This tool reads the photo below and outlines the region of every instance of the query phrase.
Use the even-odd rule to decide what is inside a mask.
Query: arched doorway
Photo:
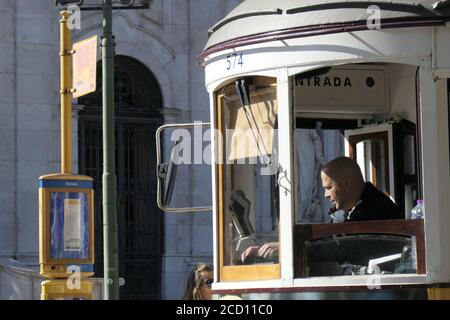
[[[162,107],[162,95],[156,79],[146,66],[132,58],[120,55],[115,57],[115,151],[117,183],[117,204],[119,243],[119,274],[125,281],[125,286],[120,288],[120,299],[161,299],[161,265],[163,249],[163,215],[156,205],[156,182],[155,131],[163,122],[160,111]],[[95,201],[95,273],[97,277],[103,277],[103,242],[102,181],[103,162],[102,145],[102,112],[101,61],[98,66],[97,83],[97,91],[79,99],[79,104],[85,106],[79,113],[78,137],[79,173],[94,177]]]

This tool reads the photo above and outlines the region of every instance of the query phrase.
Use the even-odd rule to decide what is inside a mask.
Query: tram
[[[245,0],[210,29],[207,44],[199,59],[205,70],[206,88],[210,97],[212,166],[212,208],[214,235],[214,273],[213,294],[219,299],[230,295],[248,299],[450,299],[450,153],[449,134],[450,112],[450,1],[345,1]],[[329,206],[320,183],[320,169],[323,164],[343,154],[357,161],[365,178],[396,202],[404,214],[404,219],[330,223]],[[260,247],[269,243],[271,255],[243,260],[243,252],[252,246]],[[424,201],[424,216],[420,219],[410,219],[411,210],[419,199]],[[165,176],[160,174],[161,192]]]

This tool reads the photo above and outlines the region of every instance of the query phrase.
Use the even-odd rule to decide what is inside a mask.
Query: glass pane
[[[189,188],[191,181],[182,178],[190,176],[192,177],[194,185],[204,184],[205,185],[209,184],[211,180],[211,157],[209,152],[210,146],[210,129],[199,124],[199,126],[193,127],[188,125],[171,128],[165,128],[160,135],[162,139],[161,162],[166,166],[161,168],[160,176],[164,177],[162,180],[162,201],[165,206],[169,208],[182,208],[207,207],[212,205],[211,201],[212,197],[210,188],[199,188],[199,190],[193,190]]]
[[[329,201],[324,197],[324,192],[320,175],[321,166],[338,157],[344,155],[344,136],[340,130],[323,130],[319,128],[313,129],[301,129],[297,128],[295,137],[296,141],[296,174],[297,179],[296,188],[296,222],[301,224],[310,223],[327,223],[331,221],[329,213],[331,205]]]
[[[351,236],[342,236],[306,242],[306,268],[305,272],[306,276],[328,276],[351,275],[380,274],[393,274],[416,273],[417,267],[417,258],[415,238],[409,237],[386,235],[355,235]]]
[[[404,205],[406,214],[408,217],[412,209],[415,205],[415,201],[418,197],[417,182],[417,176],[415,158],[416,154],[415,145],[415,137],[412,135],[406,135],[403,137],[404,141],[404,164],[405,186],[404,197],[405,203]]]
[[[381,191],[389,195],[389,186],[385,177],[387,176],[386,168],[387,166],[388,156],[385,152],[385,144],[384,140],[374,139],[362,141],[356,144],[356,149],[357,161],[361,169],[365,181],[370,181]]]
[[[223,240],[224,265],[233,265],[267,263],[278,263],[278,189],[276,183],[277,179],[269,164],[276,152],[276,127],[277,107],[275,79],[262,83],[253,79],[253,83],[249,83],[247,92],[237,92],[235,83],[222,90],[223,94],[219,96],[222,114],[222,129],[224,136],[224,144],[223,153],[225,162],[222,166],[223,200]],[[264,252],[260,251],[268,247],[272,248]],[[241,97],[248,94],[247,98]],[[264,246],[269,243],[274,244]]]
[[[273,140],[276,117],[276,94],[275,87],[267,86],[250,86],[250,100],[248,104],[241,101],[240,97],[233,95],[224,96],[222,100],[224,107],[224,119],[227,125],[226,128],[228,130],[226,156],[227,161],[239,160],[243,160],[256,157],[260,157],[264,158],[271,154],[273,150]]]

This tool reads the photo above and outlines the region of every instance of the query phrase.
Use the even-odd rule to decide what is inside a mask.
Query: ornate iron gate
[[[163,249],[163,215],[156,205],[156,185],[155,130],[163,123],[159,111],[162,105],[160,90],[156,80],[147,68],[139,62],[127,57],[117,56],[115,63],[116,121],[115,127],[116,147],[117,205],[119,240],[119,275],[125,279],[125,284],[120,290],[120,299],[161,299],[161,264]],[[79,173],[94,177],[95,203],[95,273],[97,277],[103,276],[102,174],[103,166],[101,112],[101,90],[78,101],[85,106],[79,115]],[[101,79],[101,73],[97,79]],[[101,88],[100,82],[97,88]]]

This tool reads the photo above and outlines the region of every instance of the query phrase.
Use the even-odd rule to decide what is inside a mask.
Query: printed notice
[[[79,199],[64,199],[64,251],[81,251],[81,223],[80,225],[81,217],[81,203]]]
[[[85,40],[78,42],[73,45],[75,52],[73,56],[73,70],[72,68],[73,85],[76,90],[73,95],[73,99],[96,91],[96,76],[97,54],[97,42],[98,44],[97,36],[94,36]]]

